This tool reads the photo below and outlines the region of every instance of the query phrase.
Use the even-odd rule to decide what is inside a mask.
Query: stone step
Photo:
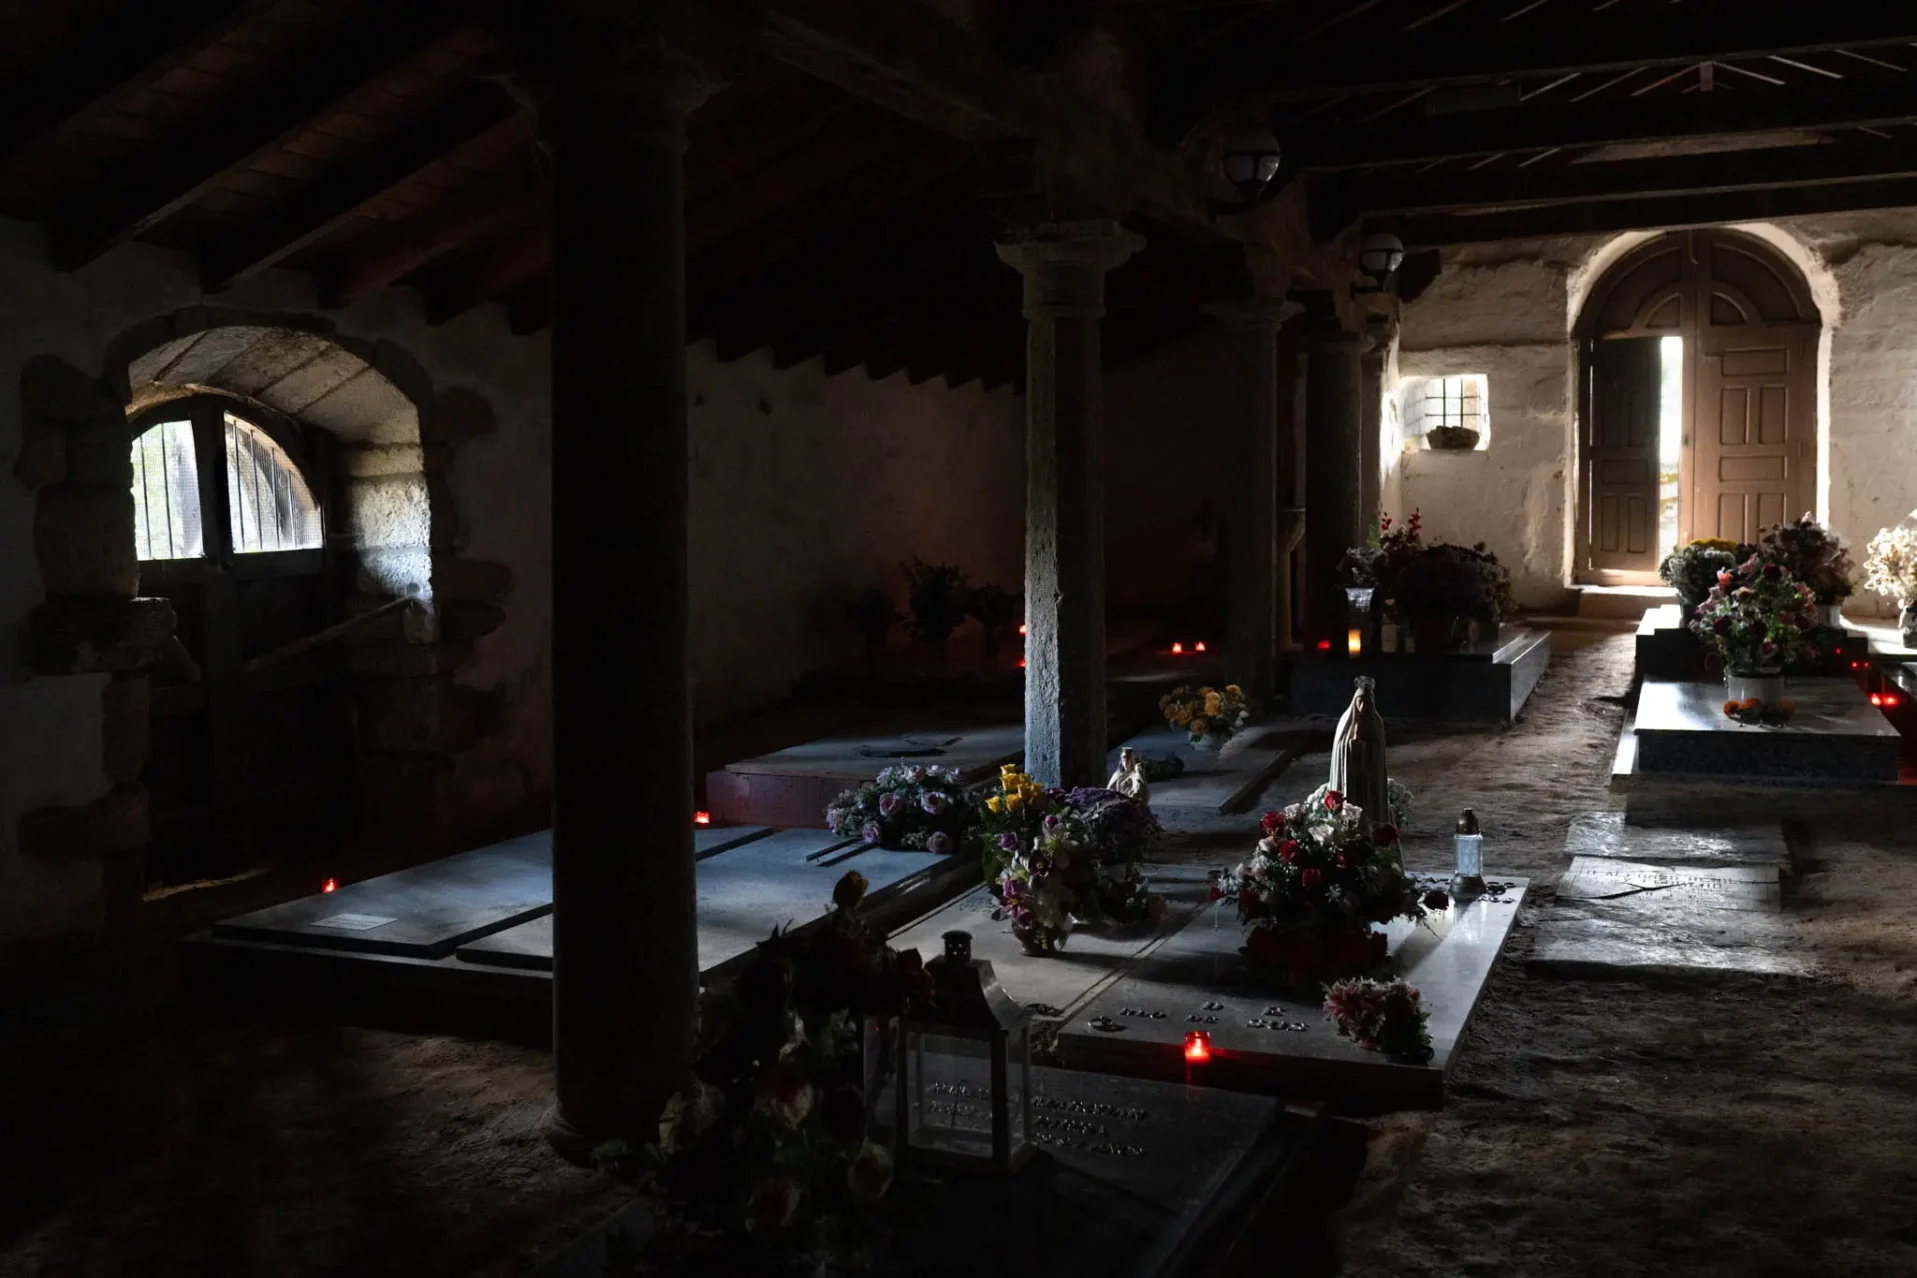
[[[1676,593],[1667,586],[1600,586],[1583,585],[1572,587],[1577,599],[1577,616],[1589,619],[1614,619],[1636,621],[1642,617],[1647,608],[1675,603]]]

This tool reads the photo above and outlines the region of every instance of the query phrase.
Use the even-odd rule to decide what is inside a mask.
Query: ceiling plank
[[[1796,130],[1895,125],[1917,122],[1917,94],[1902,86],[1844,83],[1780,93],[1759,92],[1698,94],[1666,99],[1632,99],[1605,106],[1534,107],[1355,128],[1302,131],[1281,139],[1301,169],[1334,170],[1400,163],[1417,163],[1519,151]]]
[[[502,299],[548,273],[552,255],[552,232],[549,223],[510,239],[466,263],[455,265],[444,272],[444,278],[424,283],[427,324],[440,326],[487,302]]]
[[[1724,193],[1567,204],[1479,215],[1443,214],[1420,217],[1386,216],[1365,219],[1366,229],[1392,230],[1413,247],[1438,247],[1470,243],[1706,225],[1917,205],[1917,178],[1898,178],[1882,181],[1738,191]]]
[[[1917,11],[1906,5],[1821,5],[1792,0],[1706,0],[1702,3],[1663,7],[1653,20],[1600,12],[1552,13],[1528,23],[1471,24],[1450,35],[1426,32],[1381,39],[1376,30],[1360,29],[1335,41],[1302,41],[1276,56],[1261,42],[1241,41],[1211,67],[1219,92],[1269,94],[1275,99],[1305,100],[1333,93],[1382,93],[1578,73],[1597,73],[1877,47],[1917,41]]]
[[[150,85],[209,46],[223,39],[271,0],[173,0],[169,3],[133,0],[110,20],[90,23],[83,34],[34,62],[32,73],[0,88],[0,166],[38,139],[106,98]]]
[[[1544,204],[1690,195],[1778,187],[1800,187],[1917,175],[1917,149],[1899,141],[1797,146],[1488,172],[1435,173],[1419,177],[1373,175],[1362,178],[1324,177],[1313,191],[1314,232],[1323,242],[1362,216],[1389,213],[1483,211]]]
[[[544,185],[527,186],[533,175],[513,172],[452,194],[446,207],[422,213],[396,225],[376,244],[318,272],[321,300],[329,309],[343,308],[364,295],[424,269],[436,261],[475,244],[503,230],[524,225],[544,215],[550,199]]]
[[[221,106],[209,122],[169,145],[147,151],[64,209],[53,225],[54,258],[59,269],[72,271],[155,226],[201,196],[223,176],[257,154],[286,140],[343,100],[451,33],[462,22],[464,7],[449,0],[425,0],[419,3],[382,6],[364,22],[334,35],[303,54],[299,66],[254,85]]]
[[[469,85],[385,142],[281,202],[256,223],[225,236],[204,253],[203,274],[208,291],[219,291],[321,240],[363,208],[437,162],[486,137],[518,115],[517,102],[498,84],[480,81]]]

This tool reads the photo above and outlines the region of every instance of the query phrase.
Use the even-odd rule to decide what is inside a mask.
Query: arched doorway
[[[1816,366],[1821,323],[1808,287],[1799,271],[1763,241],[1731,230],[1669,232],[1624,256],[1593,288],[1575,327],[1579,350],[1579,452],[1575,576],[1586,584],[1648,584],[1667,550],[1695,537],[1754,540],[1760,529],[1814,509],[1817,490]]]

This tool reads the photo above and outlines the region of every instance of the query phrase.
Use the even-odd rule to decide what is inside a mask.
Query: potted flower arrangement
[[[1902,643],[1907,648],[1917,648],[1917,525],[1906,523],[1883,529],[1868,544],[1864,572],[1865,584],[1875,592],[1899,602]]]
[[[921,850],[947,856],[959,850],[979,820],[978,800],[953,771],[936,766],[897,765],[884,769],[874,781],[841,793],[826,811],[826,824],[834,834],[861,839],[867,846],[895,850]]]
[[[1812,656],[1810,633],[1815,627],[1814,599],[1810,590],[1776,563],[1761,563],[1753,557],[1734,572],[1724,570],[1689,626],[1725,674],[1730,699],[1740,704],[1755,698],[1763,707],[1781,707],[1784,664]]]
[[[1237,684],[1229,684],[1221,689],[1181,686],[1160,698],[1160,708],[1170,726],[1186,730],[1194,748],[1216,751],[1250,718],[1249,709]]]
[[[1841,603],[1851,595],[1854,567],[1847,543],[1806,514],[1797,521],[1776,525],[1764,531],[1752,552],[1759,564],[1775,564],[1810,589],[1819,613],[1819,626],[1837,629]]]
[[[1341,1036],[1351,1038],[1358,1046],[1419,1065],[1432,1059],[1433,1047],[1428,1031],[1428,1014],[1421,1006],[1420,991],[1399,978],[1382,982],[1365,978],[1338,981],[1326,990],[1325,1010]]]
[[[1063,792],[1038,786],[1009,764],[1001,774],[999,793],[988,797],[981,839],[986,881],[1000,902],[995,916],[1010,920],[1014,935],[1029,952],[1048,955],[1061,949],[1074,928],[1155,920],[1164,910],[1163,898],[1150,892],[1140,866],[1162,840],[1162,829],[1147,804],[1104,788],[1086,787]]]
[[[1675,591],[1687,619],[1693,615],[1717,583],[1718,574],[1734,568],[1739,562],[1736,543],[1723,539],[1699,539],[1679,548],[1666,557],[1659,566],[1659,577]]]
[[[688,1275],[723,1272],[749,1278],[805,1278],[827,1261],[853,1262],[869,1258],[881,1234],[879,1213],[893,1176],[890,1150],[869,1140],[870,1092],[883,1083],[891,1057],[881,1049],[866,1057],[864,1026],[884,1027],[931,991],[917,951],[894,952],[856,913],[867,884],[853,871],[836,885],[833,914],[824,926],[801,933],[773,932],[733,982],[708,988],[701,997],[692,1084],[668,1103],[659,1122],[657,1143],[614,1142],[596,1151],[602,1164],[639,1179],[641,1190],[657,1204],[657,1227],[636,1259],[660,1274]]]
[[[953,565],[931,565],[914,556],[904,567],[907,580],[908,630],[916,640],[931,647],[942,649],[951,635],[965,620],[970,593],[964,575]]]
[[[1239,920],[1246,929],[1245,957],[1255,965],[1281,974],[1292,985],[1313,985],[1364,971],[1387,957],[1387,940],[1371,926],[1400,918],[1422,919],[1425,911],[1418,890],[1403,868],[1397,828],[1383,824],[1367,832],[1338,792],[1326,790],[1320,799],[1264,814],[1262,837],[1253,856],[1222,877],[1214,891],[1236,902]]]
[[[1467,637],[1468,626],[1494,627],[1515,608],[1508,571],[1481,542],[1469,548],[1437,542],[1408,559],[1391,584],[1390,597],[1395,616],[1409,627],[1419,652],[1455,651]]]

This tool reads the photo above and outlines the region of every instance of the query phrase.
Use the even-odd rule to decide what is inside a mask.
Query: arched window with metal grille
[[[238,554],[313,549],[321,545],[321,513],[299,469],[278,443],[258,427],[229,413],[223,415],[231,547]]]
[[[319,549],[323,536],[322,512],[299,466],[266,430],[224,409],[220,413],[223,442],[228,549],[236,556]],[[139,433],[132,445],[136,548],[141,561],[189,560],[207,557],[209,549],[203,518],[202,468],[194,420],[184,417],[157,421]]]

